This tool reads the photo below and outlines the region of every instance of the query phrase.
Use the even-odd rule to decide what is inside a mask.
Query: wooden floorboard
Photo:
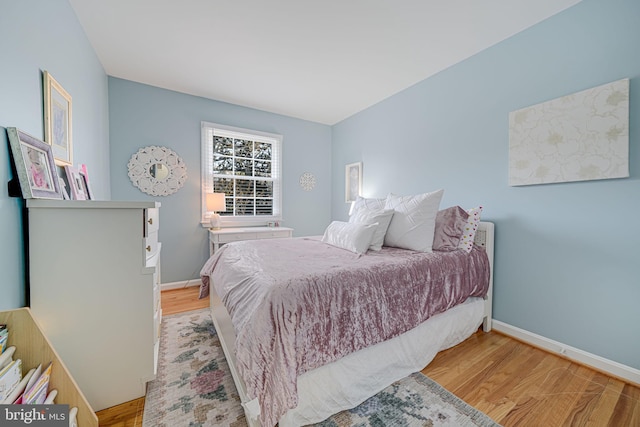
[[[462,344],[440,353],[422,372],[473,406],[481,410],[504,426],[609,426],[640,427],[640,388],[608,376],[602,373],[495,332],[487,333],[479,331]]]
[[[209,298],[199,299],[199,287],[195,286],[190,287],[164,291],[161,294],[161,304],[164,316],[175,314],[186,311],[194,310],[209,307]]]
[[[531,346],[496,332],[485,333],[480,330],[461,344],[438,354],[432,363],[425,368],[422,372],[471,405],[484,412],[496,421],[506,427],[559,427],[563,426],[590,427],[640,427],[640,388]],[[143,398],[97,412],[101,427],[141,427],[144,404]],[[163,316],[209,307],[209,298],[198,299],[198,287],[162,291]]]
[[[141,427],[145,400],[143,397],[117,406],[99,411],[97,413],[99,420],[99,426],[124,427]]]

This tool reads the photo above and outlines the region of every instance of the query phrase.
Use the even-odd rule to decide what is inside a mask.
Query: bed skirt
[[[308,372],[298,377],[298,406],[288,411],[279,421],[279,427],[291,427],[317,423],[340,411],[355,407],[396,381],[422,369],[431,362],[438,352],[457,345],[473,334],[482,323],[484,314],[484,302],[482,298],[470,298],[466,302],[434,316],[413,329],[392,339],[358,351],[346,356],[339,360]],[[257,401],[252,401],[244,405],[248,416],[254,415],[257,420],[258,413],[252,413],[251,408],[258,408]]]

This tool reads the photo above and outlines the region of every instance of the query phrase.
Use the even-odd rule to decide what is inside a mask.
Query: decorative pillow
[[[434,238],[435,220],[444,191],[442,189],[433,192],[410,196],[399,196],[392,194],[388,194],[385,204],[385,209],[393,209],[394,213],[384,239],[384,245],[431,253]]]
[[[358,223],[371,224],[376,223],[378,224],[372,238],[369,248],[371,250],[377,251],[381,250],[388,227],[394,213],[393,209],[370,209],[365,207],[361,207],[350,216],[349,223]]]
[[[468,253],[471,251],[474,243],[475,236],[480,220],[483,207],[479,205],[479,207],[466,210],[469,216],[465,225],[463,233],[459,243],[457,247],[463,249]]]
[[[338,221],[333,221],[327,228],[322,238],[322,242],[354,252],[361,254],[365,253],[370,245],[373,235],[377,227],[377,223],[372,224],[350,223]]]
[[[386,200],[385,198],[380,199],[372,198],[365,198],[358,196],[352,205],[349,214],[352,215],[356,213],[361,209],[380,210],[384,209]]]
[[[459,206],[454,206],[438,211],[436,218],[433,245],[433,250],[444,251],[450,251],[457,250],[469,215],[464,209]]]

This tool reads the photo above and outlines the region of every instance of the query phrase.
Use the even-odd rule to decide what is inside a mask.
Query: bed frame
[[[236,367],[235,346],[235,334],[230,315],[217,295],[213,286],[209,286],[210,296],[210,303],[212,319],[232,376],[238,392],[239,397],[246,414],[247,412],[247,406],[251,400],[247,395],[245,385]],[[487,253],[490,265],[490,275],[489,288],[485,300],[484,309],[483,330],[488,333],[492,327],[492,303],[493,283],[494,237],[494,223],[481,221],[474,240],[474,243],[484,248]],[[247,413],[246,419],[249,427],[260,427],[259,421],[251,418]]]

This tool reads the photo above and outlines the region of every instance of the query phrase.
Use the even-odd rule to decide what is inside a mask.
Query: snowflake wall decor
[[[306,191],[312,191],[316,184],[316,180],[315,176],[311,173],[310,172],[306,172],[301,175],[299,182],[301,187]]]

